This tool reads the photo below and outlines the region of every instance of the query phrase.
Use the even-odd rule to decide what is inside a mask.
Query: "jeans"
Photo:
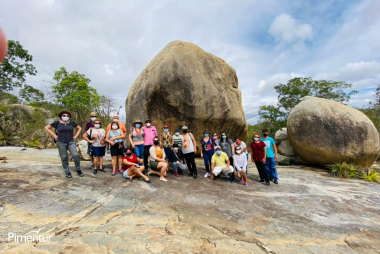
[[[62,163],[63,168],[66,174],[70,172],[69,169],[69,159],[67,151],[69,150],[72,157],[75,163],[76,170],[79,171],[80,169],[80,158],[78,153],[77,150],[75,141],[72,141],[68,143],[57,142],[57,145],[59,153]]]
[[[146,171],[149,167],[148,160],[149,154],[149,150],[151,146],[152,145],[146,145],[148,146],[144,146],[144,166]]]
[[[197,170],[195,160],[195,156],[194,152],[192,152],[190,153],[184,154],[184,155],[188,169],[191,175],[192,174],[197,174]]]
[[[248,175],[248,159],[249,155],[248,157],[248,151],[246,154],[247,160],[246,173],[247,177]]]
[[[202,151],[203,155],[204,163],[206,168],[206,172],[209,173],[210,173],[211,164],[211,160],[214,153],[214,152],[213,148],[212,150],[206,151]]]
[[[268,175],[265,165],[262,161],[255,161],[255,164],[259,173],[260,179],[261,180],[265,180],[268,184],[269,180]]]
[[[268,172],[268,174],[269,178],[274,180],[278,180],[278,175],[276,167],[276,163],[275,158],[268,157],[267,156],[265,165]]]
[[[135,145],[135,147],[134,151],[137,157],[141,159],[145,158],[144,157],[144,144],[140,144],[142,145]]]
[[[186,170],[186,166],[182,164],[184,163],[180,162],[180,164],[177,164],[177,162],[170,162],[170,164],[172,167],[175,173],[176,171],[177,173],[178,169],[179,167],[182,171]]]

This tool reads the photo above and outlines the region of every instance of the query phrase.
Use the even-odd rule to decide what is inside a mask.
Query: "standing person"
[[[119,117],[120,116],[116,115],[112,117],[112,121],[110,124],[107,125],[106,132],[107,132],[111,129],[111,125],[113,121],[114,122],[118,122],[119,124],[120,129],[125,133],[127,133],[127,131],[125,125],[121,122],[120,122]],[[110,144],[106,143],[107,150],[109,153],[110,147],[109,149],[109,145]]]
[[[216,132],[214,134],[213,132],[213,137],[212,137],[214,142],[216,146],[220,146],[220,139],[219,141],[218,136]]]
[[[149,171],[148,175],[152,174],[156,174],[160,176],[159,180],[167,182],[169,180],[165,179],[167,168],[168,170],[168,165],[165,159],[165,154],[162,148],[160,147],[159,143],[159,139],[157,136],[153,138],[154,146],[151,146],[149,150],[150,171]]]
[[[137,119],[134,123],[134,127],[131,127],[129,135],[129,141],[131,145],[131,146],[135,153],[138,158],[143,159],[144,157],[144,131],[142,128],[142,124],[141,120]]]
[[[234,165],[233,162],[233,156],[235,152],[235,148],[233,144],[233,141],[227,137],[226,132],[222,132],[219,144],[219,145],[224,153],[225,152],[228,156],[231,164]],[[234,174],[232,174],[231,179],[233,182],[235,179],[235,178]]]
[[[91,121],[87,122],[85,127],[85,131],[86,133],[89,129],[94,127],[93,121],[94,122],[97,118],[97,114],[95,112],[91,112],[90,117]],[[87,153],[90,157],[91,162],[91,166],[92,170],[94,166],[93,160],[93,156],[91,155],[90,154],[91,145],[89,142],[88,145]]]
[[[133,181],[134,176],[138,176],[142,177],[145,182],[150,183],[151,181],[149,178],[142,173],[144,170],[144,166],[142,166],[143,160],[143,159],[138,158],[137,155],[136,155],[132,153],[132,149],[129,147],[126,148],[126,155],[123,159],[124,168],[123,177],[129,180],[129,181]]]
[[[179,129],[175,129],[175,130],[172,141],[172,147],[175,144],[179,145],[178,146],[178,150],[181,151],[182,151],[182,143],[181,145],[183,137],[180,133],[180,130]],[[185,160],[183,156],[183,164],[185,164]],[[181,170],[180,173],[181,174],[183,174]]]
[[[226,175],[226,180],[231,183],[232,183],[231,176],[233,174],[234,170],[233,166],[230,165],[230,161],[227,154],[226,153],[221,151],[221,147],[216,145],[215,149],[216,153],[212,156],[211,171],[210,180],[212,181],[214,178],[214,176],[218,176],[221,172],[222,173]]]
[[[266,182],[266,186],[270,185],[267,171],[265,165],[267,155],[267,151],[266,146],[264,142],[260,141],[260,135],[256,133],[253,137],[253,141],[250,146],[251,150],[251,161],[255,163],[256,166],[259,173],[260,178],[260,182]]]
[[[173,144],[173,150],[170,150],[169,154],[168,155],[168,160],[174,171],[176,177],[178,177],[178,168],[182,169],[180,170],[182,171],[186,170],[186,166],[182,163],[183,157],[182,151],[179,148],[178,144],[174,143],[176,144]]]
[[[164,125],[163,128],[164,132],[161,134],[160,135],[160,144],[163,148],[166,156],[166,158],[168,158],[170,153],[172,149],[171,148],[173,142],[171,133],[169,131],[169,127],[168,125]]]
[[[197,179],[197,170],[195,160],[195,155],[197,151],[196,144],[194,137],[191,133],[188,133],[188,129],[187,126],[183,126],[182,129],[183,133],[182,146],[182,151],[184,155],[186,163],[188,167],[189,172],[188,176],[193,176],[194,179]]]
[[[265,165],[268,172],[269,179],[274,181],[275,184],[278,184],[278,173],[276,167],[276,160],[278,160],[278,155],[277,148],[275,142],[273,138],[268,136],[269,132],[266,128],[262,131],[263,137],[259,140],[263,141],[266,145],[266,150],[267,152],[266,157],[266,161]]]
[[[113,177],[116,173],[116,167],[118,164],[119,173],[123,173],[122,167],[123,163],[122,162],[122,158],[124,154],[125,149],[124,148],[124,141],[126,134],[121,130],[119,126],[120,122],[112,122],[111,125],[111,129],[107,132],[106,137],[106,141],[111,147],[112,164],[113,170],[111,174]]]
[[[235,137],[234,148],[236,149],[237,146],[241,146],[240,147],[242,151],[246,156],[247,162],[248,160],[248,156],[246,143],[243,141],[241,141],[239,137]],[[238,176],[241,180],[242,177],[239,171],[237,171]],[[248,171],[248,163],[246,166],[246,172],[245,172],[247,175]]]
[[[211,137],[210,139],[210,133],[208,129],[205,129],[203,133],[204,137],[201,140],[202,149],[201,150],[201,156],[204,160],[205,167],[206,169],[206,174],[203,176],[206,178],[210,176],[211,159],[214,154],[214,147],[216,146],[214,141]]]
[[[236,171],[237,171],[240,178],[240,183],[243,183],[244,180],[244,186],[248,186],[248,179],[246,174],[247,158],[245,153],[241,147],[239,146],[237,146],[235,150],[234,161],[234,166]]]
[[[72,177],[70,170],[69,169],[69,159],[68,155],[67,150],[69,150],[72,157],[74,159],[76,170],[79,176],[83,177],[84,175],[80,168],[80,160],[79,155],[77,151],[76,145],[76,141],[81,131],[81,127],[74,122],[75,121],[70,121],[71,113],[66,110],[62,110],[58,115],[60,120],[56,121],[49,125],[45,125],[45,129],[56,141],[63,168],[66,174],[67,179]],[[56,133],[52,132],[51,128],[55,128]],[[77,131],[75,135],[73,133],[75,128]]]
[[[83,134],[83,138],[88,142],[92,144],[92,147],[94,159],[94,167],[93,174],[97,174],[98,162],[99,164],[99,171],[106,173],[106,172],[103,168],[103,157],[105,156],[106,144],[105,140],[106,132],[105,130],[101,128],[101,121],[97,119],[94,122],[94,128],[90,128],[88,131]],[[90,136],[91,140],[89,138]]]
[[[146,173],[149,167],[148,162],[148,158],[150,154],[149,149],[150,151],[150,149],[154,143],[154,141],[153,141],[156,136],[158,136],[157,132],[156,127],[151,125],[151,120],[149,119],[148,118],[145,122],[145,126],[141,128],[144,132],[144,161],[145,173]]]

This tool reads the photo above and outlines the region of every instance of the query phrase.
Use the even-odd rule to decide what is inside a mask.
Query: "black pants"
[[[149,167],[148,160],[149,154],[149,150],[151,147],[151,145],[146,145],[148,146],[144,146],[144,166],[146,171]]]
[[[258,170],[260,178],[260,180],[265,180],[268,184],[269,180],[268,175],[265,165],[262,161],[255,161],[255,164]]]
[[[184,157],[186,161],[186,163],[188,167],[189,172],[192,174],[197,174],[197,170],[195,160],[195,156],[194,152],[190,152],[192,153],[184,154]]]

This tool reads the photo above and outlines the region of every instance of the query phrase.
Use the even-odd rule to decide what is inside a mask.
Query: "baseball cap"
[[[215,149],[216,150],[217,149],[221,149],[221,147],[220,146],[216,146]]]
[[[182,129],[184,130],[189,128],[187,126],[183,126]]]

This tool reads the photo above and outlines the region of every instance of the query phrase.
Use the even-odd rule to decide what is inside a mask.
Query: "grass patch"
[[[380,170],[379,168],[375,169],[365,169],[361,168],[358,166],[351,163],[343,162],[338,162],[328,166],[329,170],[330,168],[330,173],[334,176],[344,178],[361,179],[370,182],[379,182],[380,178]]]

